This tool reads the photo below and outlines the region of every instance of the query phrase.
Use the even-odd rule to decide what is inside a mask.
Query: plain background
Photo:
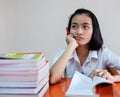
[[[104,38],[104,45],[105,45],[116,53],[120,55],[120,47],[119,43],[120,39],[120,10],[119,12],[120,6],[120,0],[0,0],[0,53],[22,52],[26,52],[39,51],[43,52],[43,53],[51,63],[57,51],[58,50],[62,48],[66,45],[65,39],[66,33],[66,29],[65,31],[68,21],[69,17],[76,9],[81,8],[86,8],[90,10],[97,16],[100,26],[103,38]]]

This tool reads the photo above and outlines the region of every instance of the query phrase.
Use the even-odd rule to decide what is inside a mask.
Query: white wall
[[[101,30],[104,40],[105,44],[115,52],[119,54],[120,56],[120,47],[119,43],[120,39],[119,37],[120,33],[120,10],[119,12],[120,7],[120,5],[119,7],[120,1],[118,0],[0,0],[0,53],[15,52],[36,51],[42,51],[44,54],[49,60],[51,62],[55,54],[58,49],[64,47],[66,43],[65,44],[65,39],[66,33],[65,29],[67,25],[69,16],[78,8],[84,7],[85,8],[89,9],[93,12],[94,12],[97,17],[100,24]]]

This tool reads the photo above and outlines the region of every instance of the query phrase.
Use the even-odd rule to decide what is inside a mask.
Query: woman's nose
[[[83,31],[80,27],[77,31],[78,36],[79,35],[83,34]]]

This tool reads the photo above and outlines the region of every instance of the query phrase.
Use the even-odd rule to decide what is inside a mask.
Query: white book
[[[42,67],[42,63],[47,60],[46,57],[42,56],[39,60],[38,62],[34,63],[35,62],[31,62],[25,63],[27,62],[22,62],[23,60],[22,59],[17,61],[21,61],[17,63],[7,63],[7,61],[9,60],[4,60],[6,63],[0,63],[0,75],[2,72],[9,71],[15,71],[20,70],[18,71],[22,70],[31,69],[38,68]],[[14,60],[11,61],[14,61],[15,60],[16,62],[15,58]],[[0,60],[1,62],[1,58]]]
[[[11,87],[18,88],[25,88],[29,87],[27,88],[34,87],[35,88],[36,87],[44,80],[48,80],[49,76],[49,72],[44,73],[46,74],[42,74],[44,75],[40,77],[42,78],[38,79],[38,81],[0,81],[0,88],[13,88]]]
[[[43,56],[42,52],[29,52],[31,53],[27,52],[29,53],[10,53],[4,54],[0,54],[0,65],[3,64],[7,64],[10,63],[8,64],[17,63],[36,63],[40,61],[40,60]]]
[[[82,74],[76,71],[75,72],[70,85],[67,91],[66,92],[66,97],[80,97],[78,96],[85,97],[101,97],[99,95],[95,93],[95,86],[99,84],[105,83],[109,84],[113,84],[115,83],[109,80],[107,80],[103,78],[96,76],[93,77],[93,79],[89,78],[89,77]]]
[[[16,70],[16,73],[14,70],[13,72],[11,70],[11,72],[9,70],[9,74],[0,74],[0,82],[6,81],[6,82],[10,81],[8,82],[12,81],[16,82],[20,81],[24,82],[25,81],[37,81],[42,78],[45,74],[49,72],[49,62],[48,61],[44,61],[42,64],[42,67],[39,68],[39,67],[35,69],[27,69],[29,70],[25,69],[18,71],[20,70]],[[14,74],[12,74],[10,73],[12,72],[13,73],[14,72]]]
[[[49,87],[49,82],[47,82],[39,92],[38,94],[24,94],[26,95],[22,94],[23,95],[19,94],[10,94],[12,95],[8,94],[0,94],[0,97],[43,97],[43,96],[48,89]]]
[[[29,87],[25,88],[27,87],[23,88],[18,88],[14,87],[10,88],[11,87],[7,87],[3,88],[5,87],[0,87],[0,95],[6,95],[4,94],[11,95],[19,95],[17,94],[22,95],[26,95],[24,94],[28,95],[33,94],[31,95],[36,94],[40,93],[39,92],[43,87],[47,82],[48,84],[49,76],[45,76],[43,79],[42,81],[41,79],[41,81],[38,85],[37,87]]]

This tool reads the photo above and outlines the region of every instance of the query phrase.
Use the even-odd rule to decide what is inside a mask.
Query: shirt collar
[[[97,51],[95,50],[93,51],[89,51],[88,59],[91,60],[93,58],[97,59],[98,57]],[[76,51],[74,51],[71,56],[70,59],[73,59],[77,61],[78,63],[79,61]]]
[[[95,51],[89,51],[89,56],[87,56],[93,58],[97,59],[98,57],[98,53],[97,55],[98,52],[94,50]]]

